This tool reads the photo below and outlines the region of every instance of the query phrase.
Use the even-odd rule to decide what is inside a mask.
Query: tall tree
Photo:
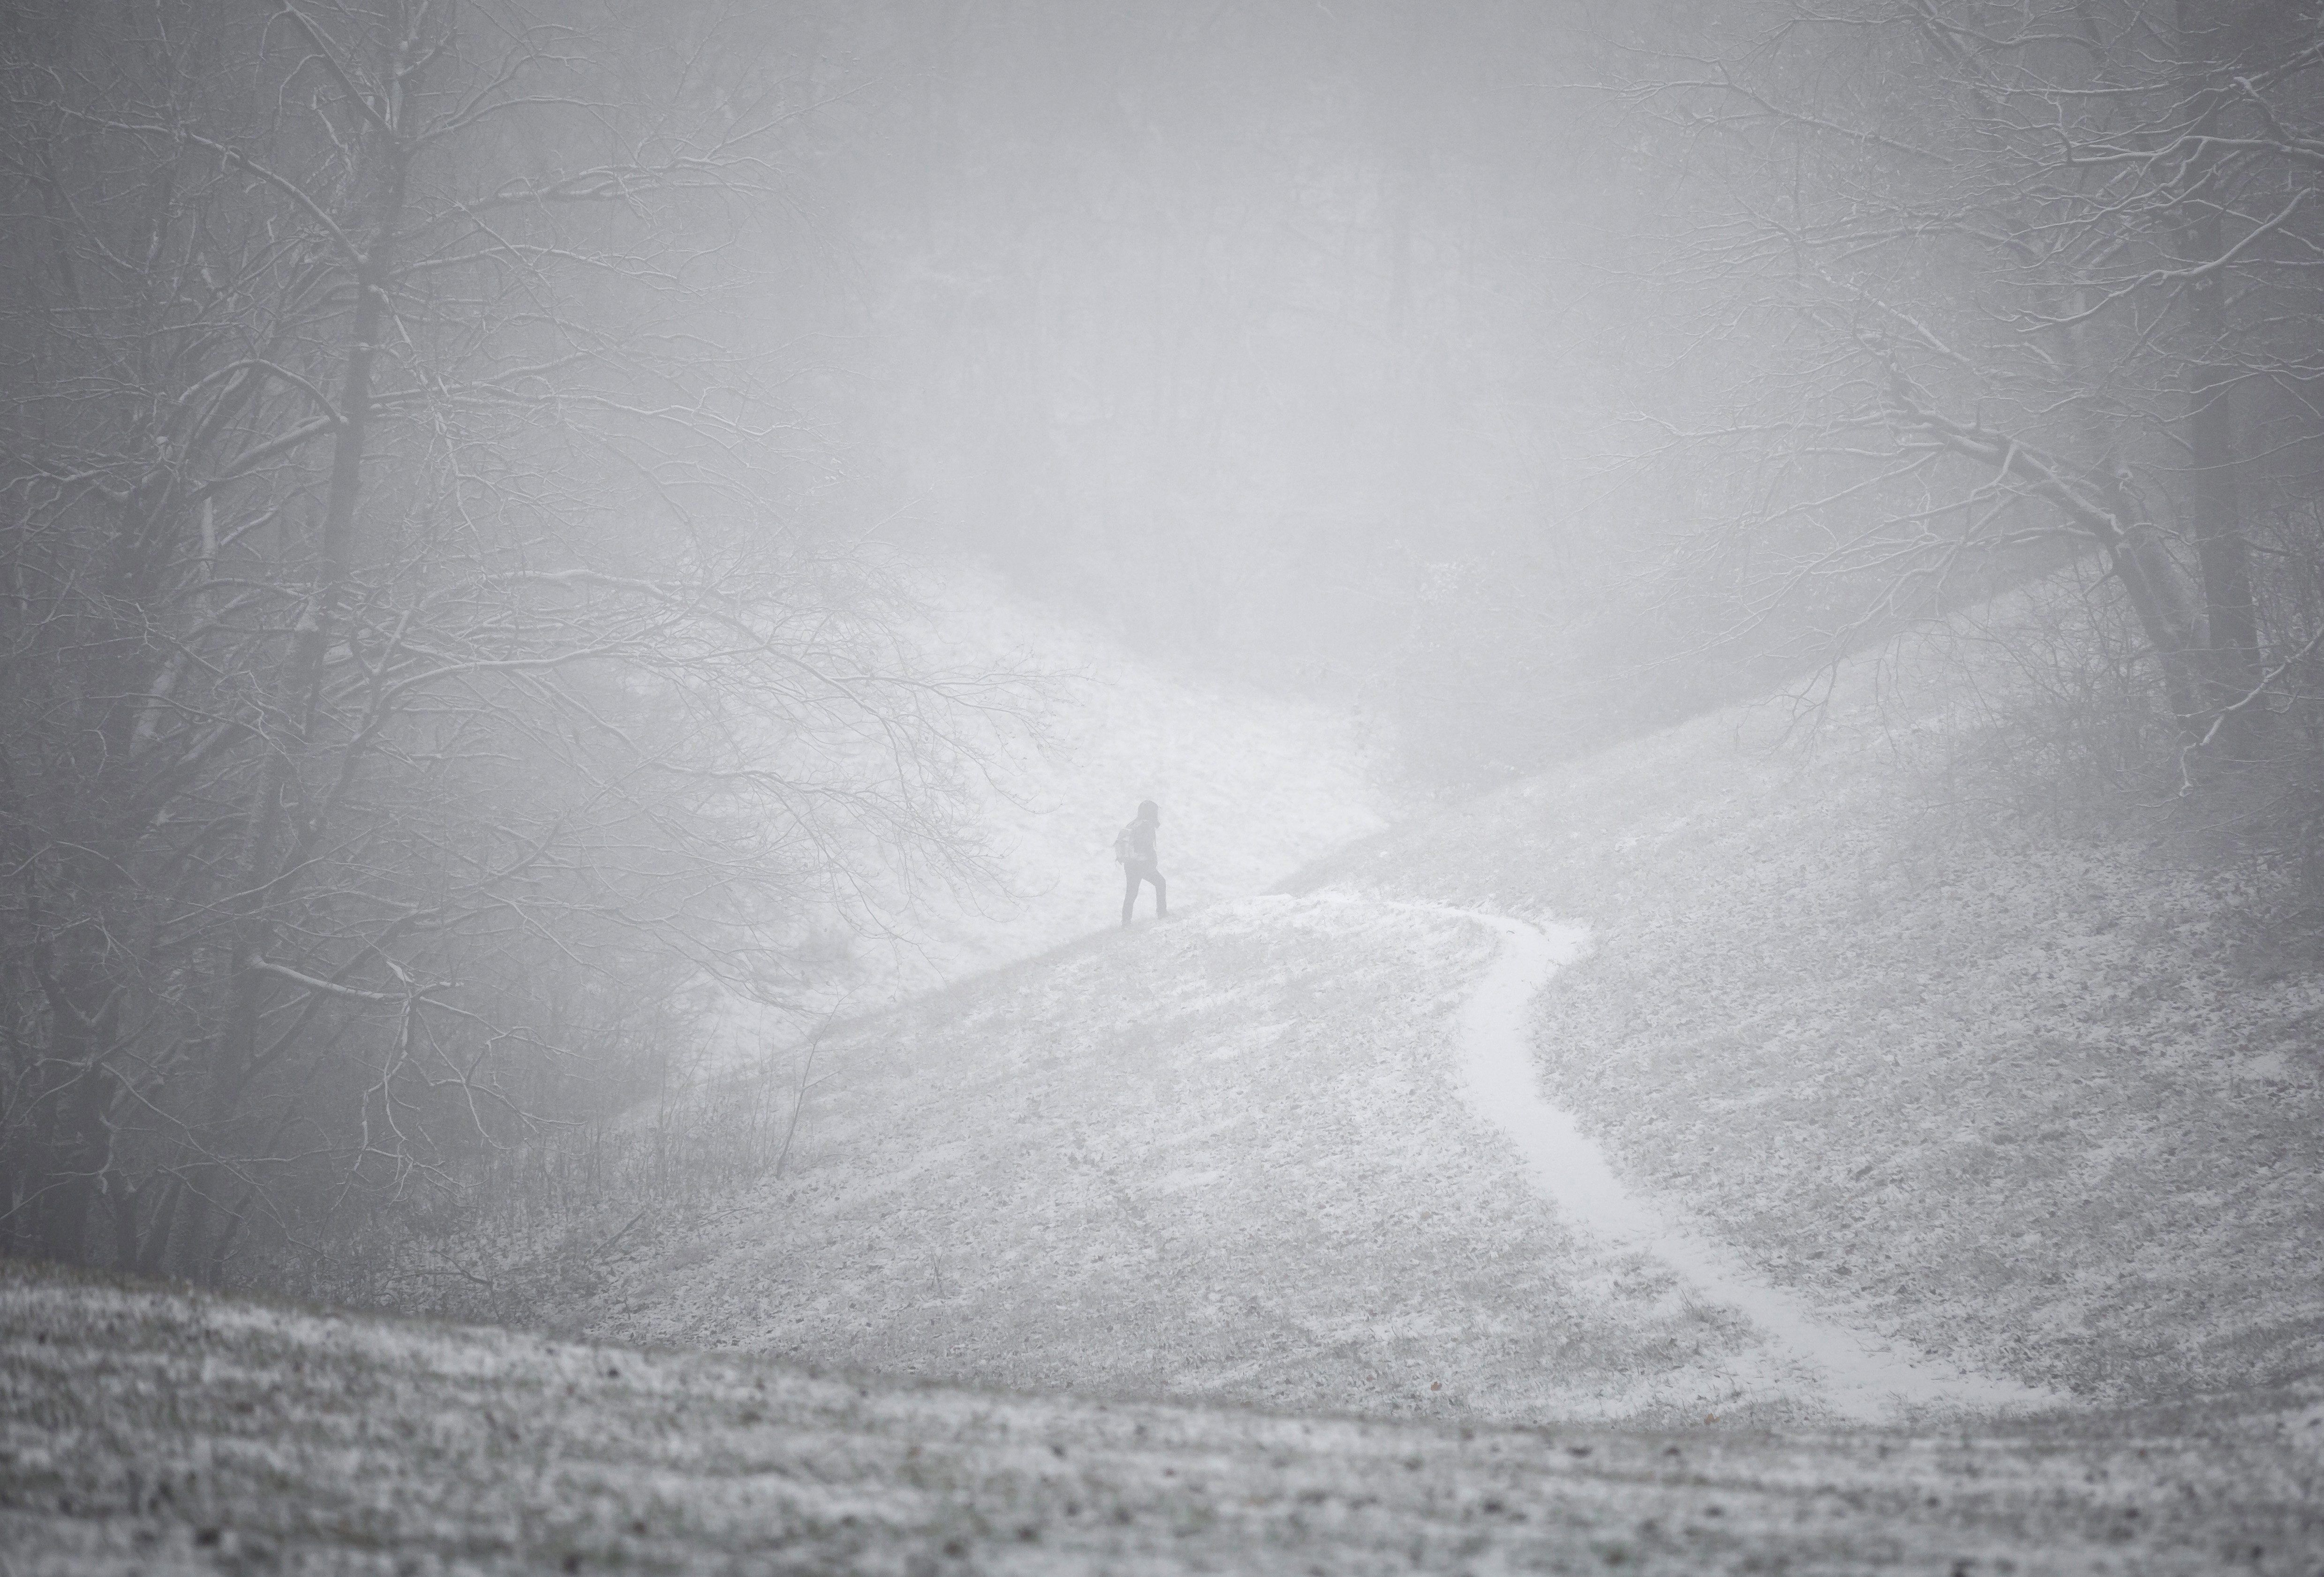
[[[1987,586],[2067,556],[2096,552],[2123,593],[2186,744],[2242,756],[2288,657],[2310,652],[2321,610],[2305,600],[2271,600],[2255,593],[2255,519],[2303,507],[2296,493],[2259,491],[2324,456],[2324,429],[2305,393],[2315,340],[2314,261],[2324,235],[2310,198],[2323,51],[2314,7],[2190,0],[2114,6],[1952,0],[1866,0],[1836,8],[1777,5],[1663,8],[1639,39],[1665,60],[1619,87],[1659,127],[1660,154],[1685,167],[1692,233],[1667,237],[1673,280],[1726,327],[1701,368],[1726,360],[1724,419],[1704,405],[1706,435],[1743,465],[1750,503],[1714,516],[1700,543],[1707,556],[1749,567],[1757,609],[1820,600],[1847,629],[1948,605],[1967,581]],[[2238,414],[2263,402],[2274,411],[2264,468]]]
[[[462,0],[59,0],[0,19],[0,189],[18,222],[0,244],[0,1244],[214,1278],[253,1227],[296,1241],[552,1114],[617,1097],[677,988],[707,974],[779,995],[788,942],[837,916],[866,919],[863,883],[899,861],[960,877],[973,856],[949,809],[962,712],[994,700],[979,680],[919,672],[898,636],[879,562],[783,523],[796,447],[763,375],[729,346],[728,255],[780,194],[773,162],[803,103],[762,50],[738,49],[715,8]]]

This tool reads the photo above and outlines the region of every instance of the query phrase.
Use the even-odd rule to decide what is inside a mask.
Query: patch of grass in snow
[[[522,1572],[1031,1572],[1096,1570],[1379,1572],[1428,1570],[2200,1572],[2237,1563],[2300,1570],[2324,1547],[2314,1497],[2324,1458],[2324,1409],[2154,1414],[2108,1418],[2098,1431],[2024,1425],[1931,1441],[1889,1432],[1780,1439],[1739,1432],[1680,1437],[1576,1427],[1520,1431],[1292,1418],[1238,1411],[1010,1396],[808,1373],[747,1356],[656,1353],[480,1330],[332,1315],[0,1263],[0,1554],[16,1577],[162,1571]]]
[[[1543,993],[1535,1033],[1548,1091],[1603,1141],[1630,1184],[1741,1248],[1761,1273],[1867,1326],[1974,1367],[2116,1400],[2287,1383],[2324,1370],[2324,973],[2274,949],[2253,967],[2242,875],[2138,842],[2050,835],[1934,810],[1921,715],[1941,719],[1950,697],[1938,675],[1919,693],[1897,690],[1895,668],[1866,660],[1845,671],[1820,728],[1791,737],[1781,704],[1737,708],[1618,748],[1326,860],[1291,885],[1351,884],[1591,923],[1596,951]]]

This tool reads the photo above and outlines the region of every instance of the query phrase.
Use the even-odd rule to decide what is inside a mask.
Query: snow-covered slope
[[[1978,724],[1949,637],[1849,666],[1810,725],[1785,702],[1738,707],[1622,747],[1327,859],[1294,883],[1507,905],[1589,920],[1597,947],[1542,998],[1535,1032],[1545,1091],[1614,1156],[1628,1184],[1675,1204],[1775,1282],[1849,1322],[1981,1369],[2112,1399],[2308,1382],[2324,1370],[2324,961],[2255,945],[2247,872],[2164,846],[2043,835],[1953,798],[1942,773]]]
[[[1491,918],[1373,897],[1247,899],[974,982],[865,1024],[833,1046],[787,1176],[614,1258],[591,1296],[558,1314],[597,1335],[669,1345],[738,1347],[875,1370],[1116,1395],[1201,1397],[1282,1406],[1498,1420],[1593,1417],[1725,1425],[2056,1406],[2062,1400],[1826,1321],[1581,1165],[1571,1127],[1527,1111],[1526,996],[1554,964],[1545,941],[1536,965]]]
[[[1204,1397],[1274,1406],[1471,1418],[1735,1416],[1760,1344],[1741,1321],[1695,1302],[1651,1259],[1578,1237],[1510,1163],[1507,1144],[1463,1102],[1454,1045],[1458,1016],[1499,938],[1462,918],[1388,908],[1273,898],[1236,902],[956,987],[832,1045],[788,1173],[718,1213],[612,1258],[597,1295],[562,1312],[586,1332],[629,1342],[742,1348],[870,1370],[1117,1395]],[[1757,1397],[1759,1416],[1803,1416],[1798,1390]]]
[[[759,1359],[641,1352],[496,1332],[322,1315],[153,1287],[114,1287],[0,1262],[0,1541],[7,1571],[27,1577],[136,1572],[937,1572],[1564,1571],[1865,1572],[1877,1571],[2195,1572],[2242,1563],[2304,1571],[2324,1543],[2314,1512],[2324,1415],[2289,1409],[2113,1418],[2102,1434],[2013,1429],[1928,1441],[1879,1434],[1797,1441],[1436,1428],[1035,1397],[810,1375]]]
[[[2231,882],[2131,848],[1983,839],[1931,822],[1898,753],[1921,716],[1953,727],[1943,687],[1902,694],[1868,662],[1846,676],[1810,743],[1777,742],[1794,720],[1780,706],[1736,708],[1333,854],[1294,884],[1332,900],[1238,902],[1127,936],[1105,936],[858,1024],[825,1047],[788,1169],[705,1217],[642,1231],[548,1316],[619,1339],[733,1345],[898,1371],[1020,1385],[1477,1419],[1828,1417],[1833,1397],[1791,1370],[1750,1306],[1815,1309],[1854,1344],[1963,1377],[2103,1403],[2296,1382],[2324,1357],[2324,1090],[2318,1062],[2324,979],[2296,968],[2244,974],[2213,938],[2236,898]],[[1459,1015],[1492,954],[1489,930],[1403,907],[1415,899],[1594,928],[1594,950],[1543,991],[1531,1032],[1545,1093],[1602,1148],[1621,1187],[1675,1229],[1666,1245],[1600,1231],[1527,1186],[1517,1147],[1459,1097]],[[1681,1241],[1701,1243],[1773,1303],[1687,1274]]]

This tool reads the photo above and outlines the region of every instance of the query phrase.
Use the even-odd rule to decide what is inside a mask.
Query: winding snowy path
[[[1560,969],[1583,956],[1590,944],[1586,927],[1560,923],[1545,929],[1510,917],[1447,906],[1360,899],[1410,911],[1455,915],[1499,933],[1500,951],[1463,1009],[1460,1021],[1463,1095],[1480,1118],[1502,1132],[1517,1148],[1530,1182],[1575,1225],[1598,1239],[1646,1250],[1668,1264],[1709,1301],[1742,1312],[1766,1339],[1753,1372],[1736,1377],[1748,1390],[1775,1393],[1810,1384],[1832,1410],[1853,1420],[1879,1420],[1908,1408],[1944,1407],[1993,1410],[2057,1406],[2065,1399],[2050,1391],[1971,1373],[1924,1353],[1833,1323],[1795,1295],[1762,1280],[1737,1253],[1663,1214],[1624,1187],[1602,1151],[1572,1117],[1542,1095],[1525,1026],[1533,997]]]

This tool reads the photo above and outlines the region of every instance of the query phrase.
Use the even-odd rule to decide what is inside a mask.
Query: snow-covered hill
[[[1458,918],[1277,898],[1230,904],[954,988],[832,1046],[788,1176],[607,1265],[601,1291],[565,1314],[585,1330],[624,1341],[747,1349],[881,1371],[1118,1395],[1204,1397],[1275,1406],[1503,1420],[1715,1414],[1738,1400],[1737,1360],[1753,1342],[1740,1323],[1692,1303],[1650,1261],[1582,1240],[1528,1186],[1462,1098],[1452,1049],[1456,1017],[1499,939]]]
[[[1486,917],[1369,897],[1247,899],[964,985],[865,1025],[828,1048],[826,1082],[806,1118],[788,1175],[611,1259],[591,1290],[555,1316],[600,1336],[666,1345],[736,1347],[877,1370],[1129,1396],[1199,1397],[1277,1406],[1511,1422],[1588,1417],[1742,1426],[2062,1401],[1796,1312],[1772,1286],[1620,1200],[1597,1201],[1551,1113],[1549,1169],[1582,1181],[1545,1188],[1522,1160],[1532,1058],[1517,1029],[1538,970],[1506,980],[1509,940]],[[1510,1028],[1509,1075],[1479,1064],[1503,1023]]]
[[[1543,995],[1535,1033],[1545,1092],[1579,1116],[1641,1194],[1674,1202],[1775,1282],[1848,1320],[1969,1365],[2112,1400],[2311,1382],[2324,1369],[2324,958],[2259,945],[2247,871],[2142,841],[2050,835],[1950,798],[1941,773],[1978,724],[1947,639],[1849,665],[1812,728],[1782,701],[1736,708],[1628,745],[1328,859],[1292,885],[1350,887],[1586,918],[1597,936],[1593,954]]]
[[[2087,1406],[2312,1380],[2324,1348],[2324,1084],[2317,1063],[2324,977],[2295,968],[2246,975],[2213,940],[2236,897],[2232,881],[2128,847],[1982,839],[1927,819],[1908,761],[1915,715],[1950,727],[1942,682],[1914,696],[1869,660],[1849,673],[1806,745],[1779,706],[1736,708],[1332,855],[1294,884],[1317,899],[1240,901],[1125,936],[1104,936],[861,1022],[826,1046],[788,1169],[696,1220],[659,1222],[540,1313],[602,1337],[731,1346],[982,1383],[1507,1421],[1581,1416],[1758,1423],[1832,1416],[1834,1394],[1788,1364],[1766,1309],[1816,1310],[1853,1350]],[[1594,950],[1541,991],[1531,1035],[1543,1084],[1644,1212],[1672,1225],[1666,1241],[1607,1231],[1529,1185],[1519,1148],[1460,1091],[1461,1017],[1494,954],[1489,928],[1407,906],[1415,899],[1593,929]]]
[[[783,1558],[806,1570],[1537,1569],[2305,1570],[2323,1549],[2324,981],[2310,964],[2234,945],[2242,886],[2151,849],[1984,834],[1930,811],[1914,743],[1968,725],[1940,675],[1915,691],[1868,662],[1849,672],[1804,743],[1780,706],[1736,708],[1334,852],[1270,895],[1213,899],[1124,935],[1105,911],[1082,939],[840,1026],[816,1054],[741,1067],[659,1120],[799,1102],[781,1167],[683,1213],[616,1205],[475,1225],[456,1268],[397,1282],[441,1307],[496,1306],[558,1338],[339,1320],[0,1268],[0,1536],[32,1571],[272,1562],[355,1567],[420,1550],[449,1566],[686,1567]],[[817,1380],[782,1361],[887,1377]],[[731,1350],[647,1357],[634,1343]]]

